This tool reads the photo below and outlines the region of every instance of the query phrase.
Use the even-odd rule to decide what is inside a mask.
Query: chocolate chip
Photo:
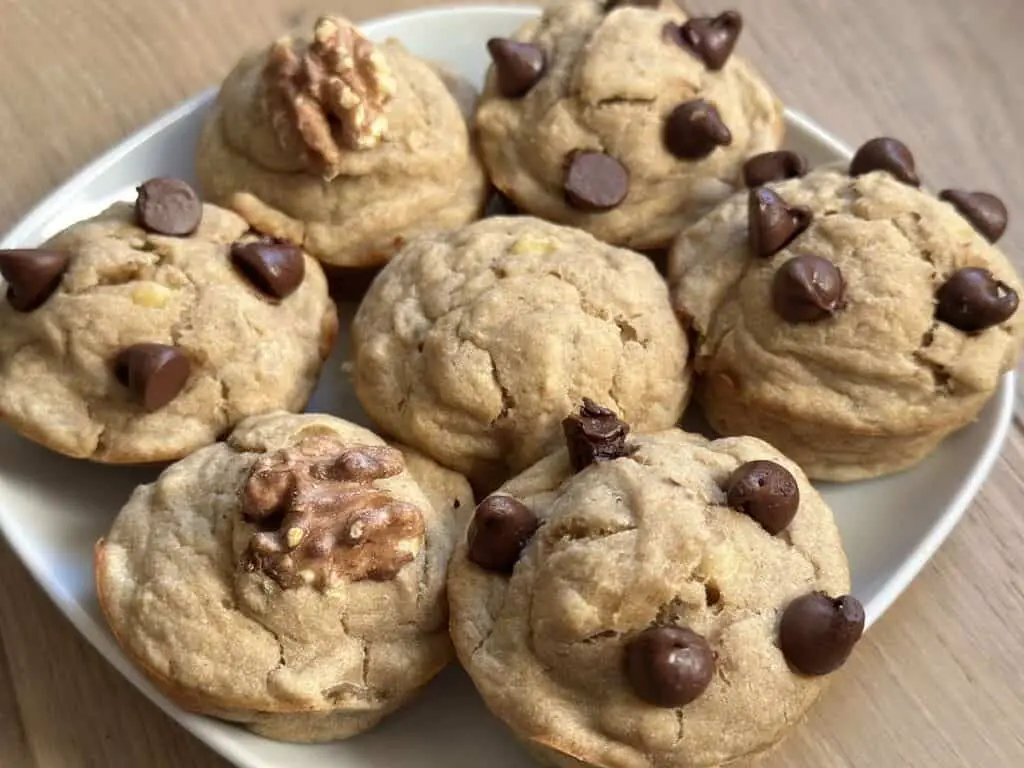
[[[743,22],[741,15],[734,11],[727,11],[714,17],[693,17],[677,28],[679,32],[672,38],[681,46],[700,58],[709,70],[716,71],[723,67],[732,53],[742,30]]]
[[[786,150],[780,150],[762,153],[748,159],[743,166],[743,176],[745,185],[751,189],[768,183],[801,177],[807,172],[807,163],[803,157],[794,152]]]
[[[282,299],[293,293],[302,283],[305,273],[305,258],[301,250],[292,243],[274,238],[266,238],[260,240],[234,243],[231,247],[231,258],[234,265],[255,287],[265,294],[277,299]]]
[[[505,98],[521,98],[542,78],[546,65],[545,56],[542,50],[533,44],[520,42],[505,38],[490,38],[487,43],[488,50],[493,61],[499,90]]]
[[[487,570],[511,573],[522,551],[539,526],[538,518],[527,506],[511,496],[495,495],[484,499],[476,508],[467,536],[469,560]]]
[[[784,319],[792,323],[810,323],[828,318],[844,306],[845,284],[838,268],[827,259],[811,255],[801,255],[788,260],[775,274],[772,289],[772,300],[775,311]]]
[[[996,279],[988,270],[972,267],[960,269],[953,273],[937,291],[936,318],[964,332],[977,332],[1002,323],[1013,315],[1018,307],[1018,295],[1009,285]]]
[[[567,203],[576,209],[592,212],[605,211],[616,207],[624,200],[629,188],[629,172],[618,160],[604,153],[593,151],[576,151],[570,156],[564,182],[564,190]]]
[[[788,205],[778,194],[765,186],[750,190],[748,198],[748,242],[755,256],[765,258],[770,257],[787,246],[810,225],[812,218],[811,211],[804,207]]]
[[[8,284],[6,298],[13,309],[20,312],[29,312],[41,306],[53,293],[58,287],[70,261],[70,256],[64,252],[42,249],[15,249],[13,250],[0,250],[0,275]]]
[[[693,701],[703,693],[713,678],[715,666],[714,654],[705,638],[686,627],[664,626],[646,629],[626,644],[625,663],[626,675],[636,695],[648,703],[661,707],[681,707]]]
[[[137,189],[138,194],[135,207],[137,224],[150,232],[170,236],[186,236],[192,234],[199,226],[202,216],[202,204],[196,192],[182,180],[174,178],[155,178],[146,182]]]
[[[765,459],[744,463],[730,475],[726,486],[728,506],[755,519],[769,534],[774,535],[785,529],[796,515],[800,501],[799,489],[796,480],[789,471],[777,463]]]
[[[805,675],[824,675],[836,670],[846,661],[863,632],[865,617],[863,607],[857,599],[849,595],[832,598],[821,592],[813,592],[793,600],[785,609],[779,626],[779,645],[789,665]]]
[[[909,149],[898,140],[886,137],[878,137],[870,140],[858,149],[851,163],[849,171],[853,177],[876,171],[886,171],[903,183],[916,187],[921,184],[915,168],[915,160]]]
[[[1005,232],[1008,222],[1008,212],[1003,202],[997,196],[984,192],[972,192],[964,190],[948,189],[940,193],[939,198],[952,204],[963,217],[969,221],[974,228],[988,240],[993,243],[997,242]]]
[[[563,420],[562,425],[572,466],[578,472],[595,462],[613,460],[630,454],[625,442],[629,431],[629,426],[618,418],[616,414],[609,409],[599,405],[589,398],[584,398],[583,403],[577,415],[571,415]]]
[[[154,343],[141,343],[126,348],[119,353],[114,364],[114,371],[117,378],[148,411],[156,411],[171,402],[183,389],[189,376],[191,367],[189,360],[180,348]]]
[[[716,147],[729,145],[732,141],[732,134],[721,118],[715,106],[701,98],[680,104],[674,108],[665,121],[663,138],[668,151],[677,158],[688,160],[699,160],[709,155]]]

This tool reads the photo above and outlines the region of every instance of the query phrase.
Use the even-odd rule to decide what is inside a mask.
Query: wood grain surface
[[[1024,767],[1024,411],[1019,406],[1015,428],[997,467],[960,527],[918,579],[871,632],[809,719],[763,766],[805,768],[909,766],[927,768]],[[784,99],[853,144],[883,132],[903,138],[913,149],[925,177],[938,185],[989,189],[1000,194],[1019,218],[1002,243],[1020,269],[1024,244],[1024,92],[1023,1],[1019,0],[733,0],[748,20],[740,50],[759,65]],[[0,230],[9,227],[49,190],[98,153],[196,91],[217,82],[241,52],[329,8],[359,19],[423,5],[409,0],[336,0],[334,6],[293,0],[0,0],[0,146],[3,150],[0,189]],[[4,544],[0,546],[0,763],[5,768],[127,768],[172,766],[223,767],[227,765],[167,718],[126,682],[61,617]],[[689,0],[691,10],[722,10],[719,2]]]

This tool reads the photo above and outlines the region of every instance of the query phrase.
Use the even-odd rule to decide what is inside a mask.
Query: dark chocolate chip
[[[570,206],[582,211],[597,212],[609,210],[619,205],[625,198],[629,188],[629,174],[624,165],[609,155],[594,151],[576,151],[570,156],[564,182],[565,199]]]
[[[192,234],[198,227],[202,218],[202,204],[196,192],[184,181],[174,178],[155,178],[146,182],[137,189],[138,194],[135,207],[137,224],[150,232],[170,236],[186,236]]]
[[[694,17],[689,19],[682,25],[678,27],[678,34],[672,37],[683,47],[702,60],[707,68],[714,71],[720,70],[726,63],[734,49],[743,27],[742,15],[735,11],[727,11],[713,17]]]
[[[1008,211],[1001,199],[990,193],[951,189],[941,191],[939,198],[951,203],[963,217],[969,221],[973,227],[989,241],[995,243],[1003,236],[1008,223]]]
[[[784,319],[792,323],[807,323],[819,321],[830,317],[844,306],[845,284],[839,269],[829,260],[814,255],[800,255],[789,260],[779,268],[774,277],[772,289],[772,301],[775,311]]]
[[[70,256],[64,252],[42,249],[15,249],[13,250],[0,250],[0,275],[8,284],[6,298],[13,309],[20,312],[28,312],[42,306],[58,287],[70,261]]]
[[[740,465],[729,477],[726,488],[728,505],[734,509],[749,516],[759,523],[768,533],[774,535],[785,529],[796,515],[800,501],[799,489],[796,480],[789,471],[777,463],[766,460],[757,460]]]
[[[545,56],[542,50],[535,45],[504,38],[492,38],[486,43],[494,65],[498,87],[502,95],[507,98],[521,98],[541,79],[545,69]]]
[[[863,607],[857,599],[849,595],[833,598],[821,592],[813,592],[793,600],[786,608],[782,616],[779,629],[779,644],[784,656],[791,667],[806,675],[824,675],[836,670],[846,661],[863,632],[865,617]]]
[[[762,153],[748,159],[743,166],[743,176],[745,185],[751,189],[768,183],[801,177],[807,173],[807,162],[800,154],[786,150],[779,150]]]
[[[119,353],[114,363],[114,370],[117,378],[147,411],[156,411],[169,403],[182,391],[189,377],[191,366],[188,358],[178,347],[154,343],[141,343],[126,348]]]
[[[811,211],[804,207],[788,205],[778,194],[765,186],[750,190],[748,198],[748,239],[750,247],[755,256],[766,258],[773,255],[787,246],[810,225],[812,218]]]
[[[271,238],[266,238],[258,240],[234,243],[231,247],[231,258],[234,265],[255,287],[263,293],[277,299],[283,299],[295,291],[302,283],[305,273],[305,258],[300,248],[289,242]]]
[[[599,405],[589,398],[584,398],[579,412],[564,419],[562,424],[571,463],[575,471],[580,471],[594,462],[613,460],[630,454],[625,442],[630,427],[618,418],[616,414],[609,409]]]
[[[675,157],[686,160],[699,160],[709,155],[715,148],[731,144],[732,138],[731,132],[723,122],[715,106],[701,98],[680,104],[674,108],[665,121],[663,137],[667,149]]]
[[[921,184],[915,168],[915,160],[909,149],[901,142],[895,139],[886,137],[879,137],[870,140],[858,149],[851,163],[849,171],[853,177],[876,171],[886,171],[903,183],[916,187]]]
[[[714,675],[715,663],[714,653],[704,637],[687,628],[670,626],[646,629],[626,644],[625,651],[625,666],[627,678],[637,696],[650,704],[660,707],[682,707],[696,699],[706,690]]]
[[[1017,293],[1005,283],[996,279],[989,271],[981,268],[971,267],[960,269],[953,273],[939,289],[937,293],[936,318],[964,332],[978,332],[999,324],[1011,317],[1017,309],[1019,301]]]
[[[467,534],[468,559],[486,570],[511,573],[522,551],[539,526],[538,518],[527,506],[511,496],[495,495],[485,499],[477,506]]]

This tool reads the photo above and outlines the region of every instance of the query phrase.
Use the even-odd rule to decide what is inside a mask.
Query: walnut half
[[[281,146],[300,155],[311,169],[329,181],[339,175],[343,152],[372,149],[385,137],[388,129],[387,106],[396,93],[397,83],[383,55],[351,22],[339,17],[323,17],[316,22],[312,41],[298,41],[286,36],[271,45],[263,71],[265,105]]]
[[[418,554],[424,532],[424,521],[420,509],[372,486],[373,481],[395,476],[404,471],[403,455],[388,446],[348,445],[333,437],[319,436],[304,439],[297,445],[260,458],[255,463],[241,492],[243,518],[262,529],[252,535],[242,559],[243,570],[264,572],[285,589],[308,584],[322,589],[343,578],[351,581],[391,579]]]

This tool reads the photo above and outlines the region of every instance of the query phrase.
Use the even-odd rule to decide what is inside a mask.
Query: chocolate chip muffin
[[[677,430],[633,436],[609,409],[588,401],[563,425],[568,445],[516,477],[480,503],[448,571],[452,636],[460,659],[490,709],[514,731],[546,765],[669,768],[717,766],[764,751],[778,742],[812,705],[832,673],[848,658],[864,627],[864,610],[851,595],[848,568],[832,513],[795,464],[755,438],[706,439]]]
[[[396,40],[374,44],[346,19],[325,16],[316,23],[311,39],[281,38],[267,49],[244,57],[227,77],[201,136],[197,162],[202,191],[209,199],[239,212],[258,231],[295,242],[330,267],[361,269],[380,267],[410,235],[423,231],[459,226],[479,217],[489,188],[470,141],[469,131],[459,105],[433,67],[408,53]]]
[[[1024,328],[1024,318],[1017,310],[1020,283],[1010,262],[993,244],[1006,226],[1006,209],[993,195],[947,189],[939,199],[920,188],[911,152],[894,139],[880,138],[864,144],[848,167],[820,169],[800,178],[771,183],[738,195],[681,235],[669,258],[674,305],[694,331],[698,399],[711,425],[723,435],[751,434],[767,440],[798,462],[811,477],[846,482],[900,471],[923,459],[949,434],[971,422],[1018,359]]]
[[[185,709],[233,721],[270,738],[293,741],[320,741],[347,737],[366,730],[414,696],[452,657],[443,582],[460,517],[473,507],[466,480],[407,449],[393,447],[365,429],[329,416],[275,413],[246,420],[223,442],[203,449],[166,469],[154,483],[137,489],[95,551],[96,583],[102,611],[123,650],[165,694]]]
[[[384,431],[465,475],[486,490],[541,458],[560,442],[560,422],[584,395],[613,403],[641,429],[662,429],[676,424],[683,411],[690,389],[686,338],[672,311],[664,282],[646,257],[601,243],[586,233],[524,216],[490,218],[455,231],[418,238],[401,251],[377,278],[358,311],[352,325],[353,378],[356,394],[368,414]]]
[[[215,440],[247,416],[273,410],[300,410],[306,406],[337,332],[338,320],[319,264],[290,243],[254,236],[241,216],[199,201],[194,191],[180,180],[159,178],[140,185],[136,204],[118,203],[92,219],[75,224],[36,249],[0,251],[0,273],[8,285],[0,295],[0,418],[21,434],[65,455],[109,463],[145,463],[177,459]]]
[[[674,3],[558,0],[509,39],[495,38],[487,43],[493,61],[476,116],[483,158],[494,184],[527,214],[585,229],[608,243],[639,249],[665,248],[677,232],[729,196],[742,184],[741,167],[750,156],[779,148],[784,130],[782,106],[749,64],[732,54],[743,25],[738,12],[687,19]]]

